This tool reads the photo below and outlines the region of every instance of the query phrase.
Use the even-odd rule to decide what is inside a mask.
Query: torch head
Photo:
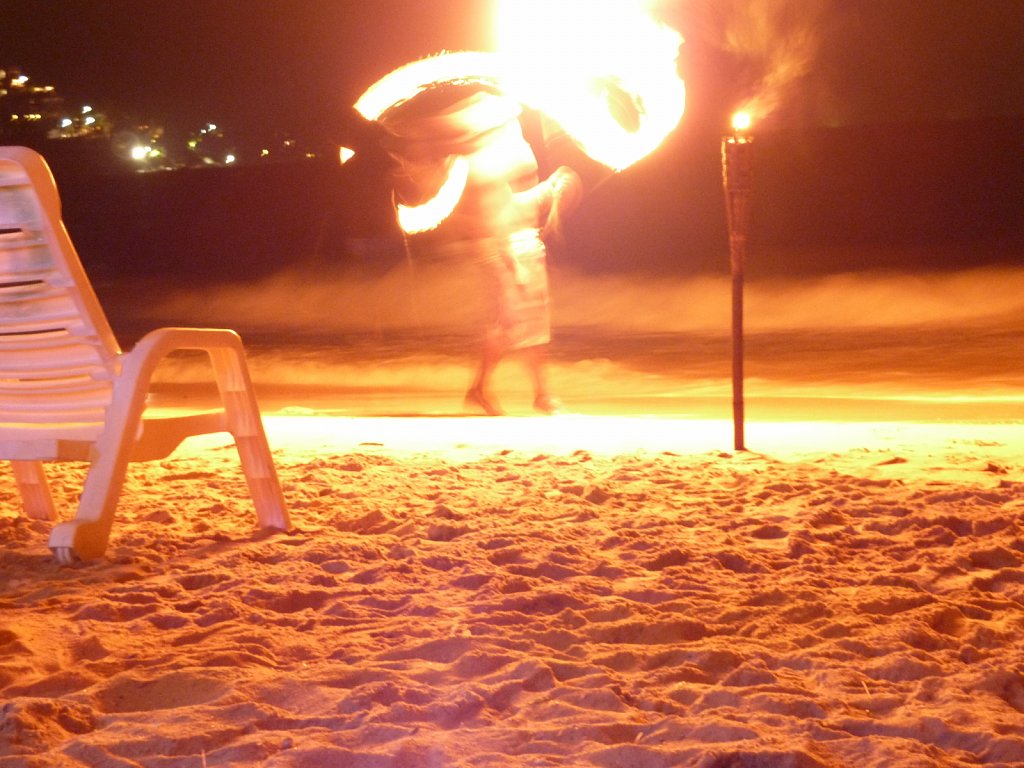
[[[732,119],[733,134],[724,137],[722,143],[723,186],[727,192],[745,192],[751,189],[753,171],[752,144],[753,139],[748,132],[753,122],[749,112],[741,111],[735,114]]]

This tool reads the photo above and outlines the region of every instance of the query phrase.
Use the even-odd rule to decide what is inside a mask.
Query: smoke
[[[751,113],[755,120],[763,120],[787,103],[795,89],[812,69],[822,43],[825,11],[829,0],[706,0],[695,7],[696,23],[705,37],[734,58],[743,87],[741,110]]]
[[[324,270],[291,269],[253,283],[204,288],[168,289],[134,307],[134,319],[150,325],[194,324],[232,327],[251,333],[309,339],[353,335],[369,339],[395,333],[464,336],[475,341],[481,310],[477,275],[470,266],[443,263],[402,265],[382,275],[362,276]],[[748,279],[745,288],[747,326],[751,333],[838,329],[894,329],[967,327],[980,324],[1006,328],[1024,318],[1024,269],[992,267],[953,272],[861,272],[799,277]],[[583,274],[561,269],[551,270],[553,327],[608,335],[726,333],[729,329],[731,288],[728,276],[656,277],[633,274]]]
[[[198,325],[231,327],[242,332],[262,401],[288,405],[311,404],[362,413],[422,412],[458,408],[473,368],[480,329],[475,274],[449,265],[404,266],[379,276],[295,270],[243,285],[199,287],[165,286],[157,295],[145,296],[138,286],[123,292],[133,297],[134,321],[146,325]],[[1020,401],[1019,327],[1024,327],[1024,269],[1004,267],[952,272],[871,272],[750,280],[745,292],[750,390],[758,397],[865,398],[979,396],[991,399],[996,416]],[[728,396],[731,283],[727,275],[678,278],[579,274],[552,271],[553,314],[552,385],[580,410],[686,408]],[[494,385],[505,406],[530,413],[529,381],[515,362],[499,369]],[[160,381],[193,386],[210,380],[205,368],[189,357],[165,362]]]

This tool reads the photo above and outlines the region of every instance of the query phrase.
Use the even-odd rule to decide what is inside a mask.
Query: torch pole
[[[734,450],[745,450],[744,351],[743,310],[744,272],[749,216],[749,199],[752,183],[752,141],[749,136],[733,135],[723,138],[722,147],[723,185],[728,221],[732,291],[732,378],[734,441]]]

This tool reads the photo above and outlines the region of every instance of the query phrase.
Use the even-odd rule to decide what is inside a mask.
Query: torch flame
[[[397,209],[398,223],[402,230],[410,235],[432,230],[449,217],[461,199],[468,180],[469,170],[469,163],[465,157],[455,156],[446,178],[436,195],[421,205],[413,206],[398,204]]]
[[[373,84],[354,106],[368,120],[378,120],[386,112],[441,82],[482,82],[513,99],[541,111],[556,122],[590,157],[616,171],[623,170],[655,150],[678,124],[685,108],[685,86],[678,72],[677,61],[682,38],[676,31],[655,21],[642,7],[642,0],[498,0],[498,52],[447,52],[400,67]],[[400,207],[400,224],[409,232],[433,229],[459,204],[449,196],[464,189],[465,179],[460,180],[461,170],[453,167],[442,189],[447,196],[444,203],[431,200],[414,208]],[[442,217],[431,222],[430,211]]]
[[[739,111],[734,114],[732,118],[732,124],[733,130],[737,133],[741,133],[750,129],[752,125],[752,117],[749,111]]]
[[[685,86],[678,73],[677,60],[682,39],[678,32],[654,20],[637,0],[502,0],[498,12],[498,50],[509,60],[507,88],[516,97],[555,120],[590,157],[615,170],[623,170],[656,149],[681,120],[685,104]]]
[[[355,109],[368,120],[376,120],[387,110],[426,90],[436,83],[474,80],[496,82],[502,78],[503,71],[500,62],[494,54],[471,51],[445,52],[406,64],[390,72],[367,89],[354,104]]]

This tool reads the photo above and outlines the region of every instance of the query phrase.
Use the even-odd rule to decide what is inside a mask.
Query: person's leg
[[[546,345],[535,345],[522,350],[523,358],[529,372],[534,392],[534,409],[541,413],[550,414],[557,413],[561,407],[560,402],[550,394],[547,378],[546,356],[547,350]]]
[[[503,415],[502,409],[488,392],[488,387],[491,375],[504,355],[504,347],[492,337],[488,337],[483,341],[478,367],[473,381],[464,399],[467,405],[479,407],[489,416],[498,416]]]

